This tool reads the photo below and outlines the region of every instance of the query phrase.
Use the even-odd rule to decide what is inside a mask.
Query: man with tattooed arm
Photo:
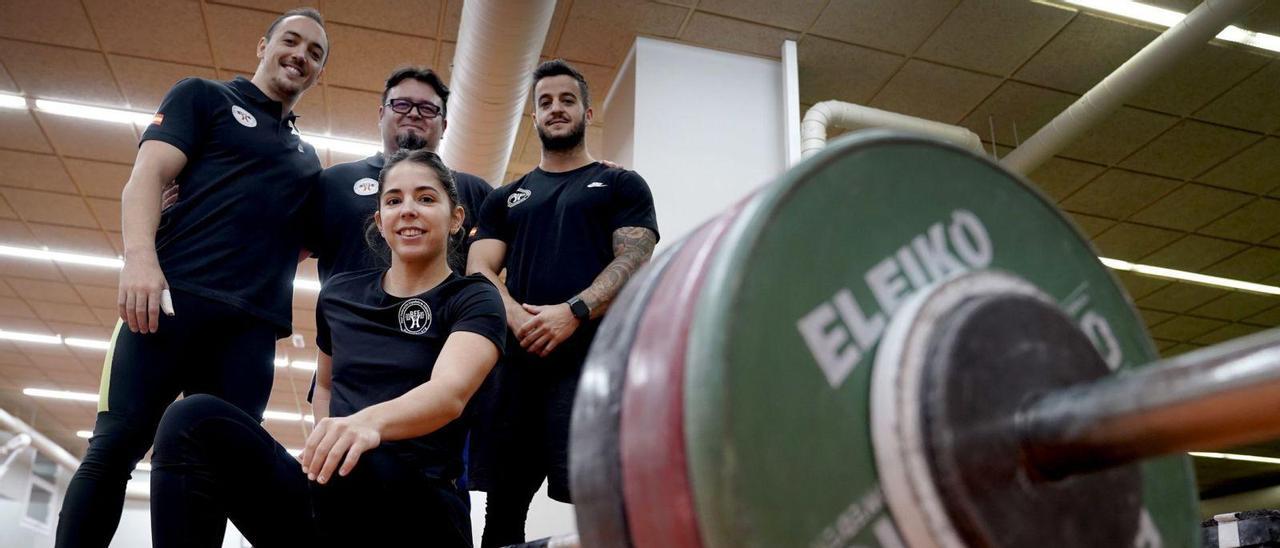
[[[571,411],[581,369],[599,321],[623,285],[652,254],[658,234],[652,195],[645,181],[634,172],[606,166],[590,157],[585,144],[586,128],[592,117],[588,85],[580,73],[561,59],[542,63],[533,74],[534,123],[543,147],[538,168],[490,194],[480,209],[478,231],[468,259],[468,273],[481,273],[495,282],[503,296],[510,330],[506,356],[490,380],[472,436],[471,478],[474,489],[488,491],[482,548],[523,542],[527,510],[544,477],[548,479],[548,495],[556,501],[571,502],[568,487],[568,435]],[[497,275],[505,268],[505,286]]]

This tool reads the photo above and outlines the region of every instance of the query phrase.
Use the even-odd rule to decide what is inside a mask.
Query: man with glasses
[[[450,92],[438,75],[430,69],[418,67],[404,67],[393,72],[387,79],[378,112],[383,151],[361,160],[332,166],[323,172],[311,206],[313,220],[307,234],[305,245],[317,258],[321,284],[334,275],[349,271],[388,266],[389,253],[384,246],[377,245],[379,238],[368,238],[366,229],[377,206],[377,180],[386,158],[400,150],[425,149],[435,153],[447,125],[447,100]],[[460,200],[465,212],[462,228],[466,237],[458,239],[460,247],[451,251],[449,263],[456,272],[465,275],[466,255],[479,206],[493,188],[478,176],[454,171],[454,176]],[[319,393],[317,397],[327,397],[327,393]]]

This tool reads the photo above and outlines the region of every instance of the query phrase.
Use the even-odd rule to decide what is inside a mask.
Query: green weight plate
[[[1026,182],[981,157],[931,140],[883,132],[864,132],[840,140],[788,172],[752,200],[730,229],[713,260],[695,309],[686,358],[685,423],[689,471],[704,546],[893,546],[902,543],[901,527],[887,511],[877,472],[869,421],[870,372],[879,340],[890,317],[914,291],[950,276],[978,268],[1002,269],[1022,277],[1051,296],[1086,333],[1110,368],[1123,369],[1154,361],[1156,352],[1128,297],[1068,219]],[[1188,458],[1170,457],[1142,463],[1144,535],[1138,539],[1168,546],[1193,546],[1196,541],[1196,497]]]

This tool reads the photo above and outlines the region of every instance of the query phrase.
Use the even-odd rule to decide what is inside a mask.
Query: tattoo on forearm
[[[622,227],[613,232],[612,243],[614,258],[596,278],[588,288],[580,294],[590,309],[592,318],[599,318],[607,309],[616,295],[635,272],[651,257],[657,241],[657,235],[650,229],[638,227]]]

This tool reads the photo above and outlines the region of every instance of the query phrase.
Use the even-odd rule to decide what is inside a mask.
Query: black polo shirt
[[[313,147],[300,140],[293,113],[282,113],[282,105],[266,96],[251,82],[241,77],[227,83],[190,77],[177,83],[167,94],[141,140],[159,140],[175,146],[185,154],[188,161],[176,180],[182,190],[179,201],[162,213],[155,240],[160,265],[171,287],[230,304],[275,325],[282,337],[290,333],[292,295],[305,205],[322,167]]]
[[[389,250],[376,232],[369,232],[373,214],[377,209],[377,182],[384,163],[384,156],[380,153],[361,160],[331,166],[323,171],[309,207],[310,222],[305,245],[318,259],[318,271],[322,283],[335,274],[371,268],[387,268],[390,259]],[[479,177],[470,174],[454,171],[454,177],[461,204],[465,212],[462,231],[469,237],[459,241],[459,246],[450,258],[450,265],[456,272],[465,273],[466,255],[471,234],[476,222],[476,213],[492,187]]]
[[[436,361],[448,337],[459,330],[486,336],[501,352],[506,338],[505,312],[499,290],[482,275],[463,277],[453,273],[443,282],[425,293],[406,298],[389,295],[382,288],[383,269],[336,274],[322,287],[317,304],[317,346],[332,357],[332,383],[330,415],[336,417],[349,416],[367,407],[397,398],[429,380]],[[462,472],[462,456],[466,427],[462,420],[455,420],[428,435],[381,444],[428,477],[450,480],[458,478]]]
[[[506,284],[511,295],[517,302],[538,305],[563,303],[588,287],[613,259],[612,233],[621,227],[643,227],[658,233],[652,194],[646,182],[635,172],[606,166],[597,162],[568,172],[550,173],[538,168],[515,181],[492,192],[483,204],[476,239],[501,239],[507,246],[504,266],[507,270]]]

